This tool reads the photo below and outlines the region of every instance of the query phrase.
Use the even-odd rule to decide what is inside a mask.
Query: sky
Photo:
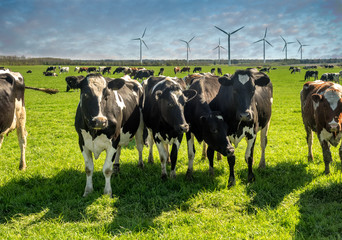
[[[240,0],[236,1],[228,0],[94,0],[0,0],[0,55],[10,56],[41,57],[51,57],[90,60],[110,59],[117,60],[140,60],[140,42],[132,39],[141,37],[146,27],[144,39],[148,49],[143,45],[143,59],[186,59],[186,44],[179,39],[187,41],[196,36],[190,43],[189,59],[218,59],[218,50],[213,50],[219,43],[227,50],[227,35],[215,28],[216,26],[230,33],[243,26],[245,27],[231,36],[231,59],[263,59],[263,42],[253,43],[263,38],[267,27],[267,34],[266,39],[273,47],[266,44],[266,59],[285,59],[284,42],[280,36],[288,42],[295,42],[288,45],[287,58],[300,59],[299,45],[298,40],[304,45],[302,54],[304,59],[327,58],[342,58],[342,0]],[[227,51],[222,48],[221,53],[221,60],[228,60]]]

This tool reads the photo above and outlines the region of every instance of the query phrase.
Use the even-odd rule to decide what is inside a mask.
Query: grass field
[[[196,142],[196,156],[194,164],[194,181],[184,180],[187,167],[187,154],[185,137],[183,140],[178,158],[176,179],[161,180],[161,171],[157,149],[154,147],[155,161],[154,165],[147,164],[148,148],[144,148],[145,169],[138,169],[138,153],[133,144],[123,149],[121,156],[121,173],[112,177],[113,199],[103,195],[104,181],[102,170],[105,154],[95,161],[94,184],[94,192],[86,198],[82,197],[85,185],[84,161],[78,146],[78,139],[74,126],[74,119],[79,97],[78,91],[66,92],[65,76],[78,74],[72,71],[56,77],[46,77],[41,74],[47,66],[12,66],[11,70],[22,72],[27,86],[56,88],[60,90],[59,94],[51,95],[26,89],[25,96],[27,116],[27,171],[18,171],[20,152],[15,131],[5,138],[0,154],[0,239],[158,239],[322,239],[342,239],[342,198],[341,165],[337,148],[332,148],[333,159],[330,176],[323,175],[324,167],[321,150],[316,135],[314,139],[314,163],[307,163],[307,148],[304,129],[301,118],[299,94],[304,82],[305,70],[299,74],[291,75],[287,67],[279,67],[269,73],[274,89],[274,101],[266,155],[266,167],[263,171],[257,168],[260,156],[260,137],[256,142],[254,172],[257,180],[251,184],[247,184],[247,165],[244,160],[245,140],[236,149],[236,185],[228,190],[227,185],[229,173],[228,162],[224,160],[214,162],[215,176],[211,177],[208,173],[208,162],[200,159],[201,146]],[[238,67],[222,66],[223,72],[233,73]],[[342,69],[327,69],[319,68],[319,75],[325,72],[337,72]],[[174,76],[172,67],[165,67],[165,75]],[[203,67],[203,71],[209,71],[211,66]],[[157,72],[160,67],[149,67]],[[28,69],[32,70],[33,74],[25,74]]]

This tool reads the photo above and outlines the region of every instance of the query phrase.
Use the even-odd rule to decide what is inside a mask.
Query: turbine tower
[[[131,39],[134,40],[139,40],[140,42],[140,63],[142,66],[142,42],[146,47],[148,50],[148,47],[143,39],[144,36],[146,32],[146,27],[141,37],[139,38]]]
[[[220,63],[220,52],[221,48],[227,50],[222,46],[220,44],[220,37],[219,39],[219,43],[213,50],[219,49],[218,50],[218,55],[219,65]]]
[[[228,65],[231,65],[230,52],[230,39],[231,35],[235,33],[243,28],[244,28],[244,26],[234,31],[229,33],[216,26],[215,26],[217,29],[224,33],[228,36]]]
[[[283,40],[285,44],[284,43],[284,47],[282,51],[286,50],[285,51],[285,60],[287,60],[287,45],[290,44],[295,43],[293,42],[288,42],[281,36],[280,36]]]
[[[256,43],[262,41],[263,41],[263,57],[264,63],[266,62],[265,55],[265,49],[266,45],[265,43],[269,44],[272,48],[273,47],[271,43],[269,43],[266,39],[267,32],[267,28],[266,26],[265,35],[264,33],[264,38],[254,42],[252,43]]]
[[[300,46],[298,50],[298,53],[300,50],[301,56],[301,61],[302,59],[302,52],[303,46],[310,46],[308,45],[301,44],[301,43],[297,38],[297,42],[298,42]]]
[[[186,40],[179,39],[179,41],[185,42],[187,46],[187,64],[189,67],[189,58],[188,60],[189,55],[190,47],[189,43],[196,37],[194,36],[188,41],[184,41]]]

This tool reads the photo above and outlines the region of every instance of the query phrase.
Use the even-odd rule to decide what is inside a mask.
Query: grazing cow
[[[217,68],[217,72],[219,75],[223,75],[222,70],[221,68]]]
[[[160,70],[158,74],[158,76],[165,74],[164,73],[164,68],[160,68]]]
[[[305,75],[305,79],[304,79],[305,81],[310,80],[311,77],[313,77],[315,81],[316,80],[318,79],[318,71],[314,71],[308,70],[310,71],[306,71]]]
[[[75,73],[77,70],[77,73],[80,69],[81,68],[76,66],[74,70]]]
[[[180,73],[187,72],[189,73],[190,71],[190,67],[183,67],[180,71]]]
[[[32,73],[32,70],[29,70],[25,73]]]
[[[58,76],[55,72],[43,72],[43,75],[48,76],[56,76],[54,77]]]
[[[69,76],[65,78],[66,84],[67,82],[67,87],[66,92],[67,92],[71,89],[77,89],[80,83],[85,77],[86,76],[80,75],[78,76]]]
[[[113,74],[120,73],[124,71],[125,69],[125,67],[118,67],[114,70]]]
[[[313,131],[316,132],[322,149],[325,166],[325,175],[330,173],[329,165],[332,160],[330,149],[330,144],[336,147],[340,142],[342,135],[342,128],[341,130],[342,122],[342,86],[331,82],[326,82],[319,80],[316,81],[305,83],[300,94],[301,102],[301,109],[304,126],[307,134],[306,138],[308,146],[308,161],[311,162],[313,161],[312,145],[313,141]],[[339,149],[339,155],[342,162],[342,144]]]
[[[291,74],[295,74],[296,72],[300,73],[301,72],[301,68],[297,67],[292,67],[292,69]]]
[[[78,73],[82,73],[83,71],[87,72],[88,71],[88,67],[80,67],[79,71],[78,72]]]
[[[49,66],[48,68],[47,66],[46,72],[51,71],[55,71],[56,70],[56,66]]]
[[[150,77],[143,82],[144,94],[142,105],[142,111],[145,124],[158,149],[161,163],[162,179],[167,179],[166,162],[168,158],[168,152],[165,146],[167,144],[172,145],[171,156],[170,154],[171,162],[171,173],[170,175],[173,179],[176,175],[175,170],[177,160],[178,150],[183,137],[183,133],[189,131],[189,125],[186,123],[184,115],[184,106],[186,102],[195,97],[196,93],[194,90],[183,90],[179,83],[169,77]],[[151,160],[152,144],[150,144],[150,149],[149,162],[153,162],[153,156]]]
[[[178,67],[174,67],[174,72],[176,76],[177,72],[180,72],[180,68]]]
[[[326,81],[332,81],[338,83],[339,83],[339,78],[340,74],[338,73],[324,73],[323,75],[322,73],[321,80]]]
[[[88,67],[87,69],[87,73],[96,72],[96,70],[97,72],[96,67]]]
[[[26,168],[25,152],[27,141],[27,132],[25,127],[26,123],[26,113],[24,100],[24,96],[25,88],[30,89],[42,91],[52,94],[58,91],[49,91],[52,89],[36,88],[25,86],[23,76],[18,72],[13,72],[8,69],[1,69],[0,72],[0,136],[0,149],[4,140],[4,136],[8,134],[15,129],[17,129],[17,133],[21,154],[19,168],[21,170],[25,170]]]
[[[213,112],[208,105],[217,94],[221,84],[218,81],[218,76],[201,76],[203,77],[194,79],[189,88],[194,90],[198,93],[192,100],[186,103],[184,111],[185,118],[190,127],[190,131],[186,133],[188,150],[188,160],[189,158],[188,168],[186,176],[191,179],[192,178],[193,164],[195,154],[194,135],[199,142],[203,141],[208,144],[211,149],[217,151],[225,156],[230,155],[234,152],[234,150],[227,137],[228,126],[220,112]],[[213,175],[213,159],[209,159],[209,172]],[[209,156],[213,158],[213,155]]]
[[[69,72],[69,67],[63,67],[59,66],[60,71],[59,75],[60,74],[64,72]]]
[[[140,70],[135,74],[134,79],[142,79],[147,78],[154,75],[154,70],[149,70],[143,69],[141,70]]]
[[[111,68],[112,67],[104,67],[102,70],[102,72],[103,76],[105,73],[110,74]]]
[[[268,72],[269,74],[270,67],[264,67],[259,70],[261,72]]]
[[[202,67],[195,67],[193,71],[193,73],[198,72],[202,72]]]
[[[212,68],[210,72],[212,73],[210,74],[215,74],[215,68]]]
[[[139,166],[143,166],[142,156],[143,144],[143,123],[139,104],[142,93],[141,85],[136,81],[130,79],[129,77],[116,79],[105,78],[98,74],[89,74],[77,85],[81,90],[81,95],[75,118],[75,128],[79,137],[79,144],[85,163],[85,169],[87,178],[85,190],[83,196],[86,196],[93,191],[92,177],[94,168],[93,159],[93,154],[96,160],[102,151],[106,150],[106,157],[103,169],[103,173],[105,177],[105,183],[104,194],[112,195],[112,190],[110,182],[112,172],[119,172],[119,162],[121,147],[127,145],[131,139],[135,136],[137,148],[139,152]]]
[[[272,84],[268,76],[264,73],[259,72],[257,69],[247,69],[245,70],[237,70],[231,78],[224,77],[218,78],[221,85],[215,98],[210,103],[210,107],[213,111],[217,111],[221,112],[224,119],[228,126],[228,136],[230,141],[236,146],[245,137],[247,141],[247,148],[245,154],[245,160],[248,165],[248,182],[254,181],[255,177],[252,170],[253,160],[253,153],[257,132],[261,130],[261,159],[258,167],[265,167],[265,150],[267,142],[267,134],[270,122],[271,112],[271,108],[273,100],[273,89]],[[228,156],[228,160],[230,171],[229,182],[229,186],[235,185],[235,175],[234,171],[235,159],[235,155],[233,154]],[[209,147],[207,153],[209,158],[215,152]]]

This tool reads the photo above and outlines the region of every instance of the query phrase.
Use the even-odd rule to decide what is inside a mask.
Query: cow
[[[180,71],[180,73],[187,72],[189,73],[190,71],[190,67],[183,67]]]
[[[43,72],[43,75],[46,76],[55,76],[53,77],[59,76],[54,72]]]
[[[300,73],[301,72],[301,68],[299,67],[292,67],[292,69],[291,74],[295,74],[296,72]]]
[[[268,72],[269,74],[270,68],[271,67],[264,67],[259,70],[261,72]]]
[[[143,87],[144,91],[142,105],[142,110],[145,126],[146,126],[158,149],[161,163],[161,176],[163,180],[167,180],[166,162],[168,158],[168,152],[165,145],[172,145],[172,148],[170,156],[171,160],[171,178],[175,178],[176,174],[175,168],[177,160],[178,150],[182,140],[183,133],[189,131],[189,125],[186,123],[184,115],[184,106],[187,101],[189,101],[196,96],[196,91],[192,90],[182,90],[181,84],[169,77],[151,77],[143,81]],[[150,144],[150,149],[149,162],[151,162],[152,144]]]
[[[52,92],[47,89],[40,88],[36,88],[25,86],[24,79],[22,75],[18,72],[13,72],[8,69],[0,69],[0,113],[0,149],[4,140],[4,136],[8,134],[15,129],[17,129],[18,140],[21,152],[20,162],[19,167],[20,170],[25,170],[27,166],[25,158],[25,153],[27,141],[26,120],[26,112],[25,107],[24,96],[25,88],[30,89],[42,91],[52,94],[59,91]]]
[[[76,66],[74,70],[75,73],[77,71],[78,73],[80,69],[81,68]]]
[[[215,74],[215,68],[212,68],[210,72],[212,73],[210,74]]]
[[[88,67],[87,69],[87,73],[96,72],[96,70],[97,72],[96,67]]]
[[[75,120],[75,128],[78,134],[79,140],[79,146],[85,162],[85,170],[87,178],[85,190],[83,196],[85,197],[90,194],[93,190],[92,176],[94,171],[93,156],[97,159],[102,151],[106,151],[106,158],[103,167],[103,172],[105,179],[105,183],[104,194],[111,196],[112,192],[110,181],[112,173],[119,173],[119,162],[121,147],[127,145],[135,135],[136,144],[139,154],[139,166],[143,167],[142,155],[143,145],[143,123],[139,103],[142,96],[142,89],[140,84],[136,80],[132,80],[128,77],[115,79],[105,78],[97,73],[88,75],[77,85],[81,90],[80,101],[77,108]]]
[[[160,68],[160,70],[158,74],[158,76],[165,74],[164,73],[165,68],[164,70],[164,68]]]
[[[308,71],[306,71],[304,79],[305,81],[310,80],[311,77],[313,77],[315,81],[316,80],[318,79],[318,71],[314,71],[310,70]]]
[[[63,67],[59,66],[60,73],[59,74],[63,73],[64,72],[69,72],[69,67]]]
[[[180,68],[178,67],[174,67],[174,71],[175,75],[179,72],[180,72]]]
[[[124,71],[125,69],[125,67],[118,67],[114,70],[113,74],[120,73]]]
[[[219,75],[223,75],[222,70],[221,68],[217,68],[217,72]]]
[[[300,94],[302,118],[306,133],[306,138],[308,146],[308,161],[313,163],[312,143],[313,145],[313,132],[316,132],[319,141],[322,149],[325,166],[325,175],[330,173],[329,165],[332,160],[330,149],[330,144],[336,147],[340,142],[342,135],[342,128],[341,130],[342,122],[342,86],[338,84],[330,82],[326,82],[319,80],[311,82],[306,82],[303,86],[303,88]],[[342,162],[342,144],[339,149],[339,155]]]
[[[78,73],[82,73],[83,71],[87,72],[88,71],[88,67],[80,67]]]
[[[154,75],[154,70],[150,70],[142,69],[140,70],[135,74],[134,79],[142,79],[147,78]]]
[[[78,76],[67,76],[65,79],[65,80],[67,84],[66,92],[67,92],[71,89],[78,89],[78,87],[80,83],[85,77],[86,76],[80,75]]]
[[[202,67],[195,67],[193,71],[193,73],[200,72],[202,72]]]
[[[225,122],[221,113],[212,111],[209,104],[217,94],[220,87],[220,84],[218,80],[218,76],[201,76],[203,77],[194,79],[189,88],[194,90],[198,93],[193,99],[185,104],[184,113],[186,121],[190,127],[190,131],[186,133],[188,150],[188,169],[186,175],[188,179],[192,179],[193,166],[193,162],[195,155],[194,137],[196,137],[197,141],[206,143],[214,150],[225,156],[230,155],[235,151],[227,137],[228,126],[226,122]],[[213,175],[213,159],[209,159],[209,173]],[[213,155],[209,156],[213,158]]]
[[[326,81],[332,81],[338,83],[339,83],[339,78],[340,74],[338,73],[324,73],[323,75],[322,73],[321,80]]]
[[[55,71],[56,70],[56,66],[49,66],[48,68],[47,66],[46,72],[51,71]]]
[[[111,68],[112,67],[104,67],[102,71],[103,76],[105,73],[110,74]]]
[[[32,73],[32,70],[29,70],[25,73]]]
[[[257,132],[261,130],[261,157],[259,167],[265,168],[265,150],[267,143],[267,135],[270,122],[273,97],[273,87],[269,77],[264,73],[260,72],[252,67],[245,70],[237,70],[231,78],[221,77],[217,80],[222,84],[215,98],[211,101],[209,105],[212,111],[217,111],[221,112],[223,118],[228,126],[228,130],[227,134],[231,143],[237,147],[238,144],[244,137],[247,141],[247,148],[245,154],[245,160],[248,165],[248,182],[256,181],[252,170],[253,160],[253,153]],[[228,161],[230,172],[228,183],[231,186],[235,185],[235,175],[234,171],[235,159],[235,155],[228,155]],[[208,147],[208,158],[215,153],[212,148]]]

